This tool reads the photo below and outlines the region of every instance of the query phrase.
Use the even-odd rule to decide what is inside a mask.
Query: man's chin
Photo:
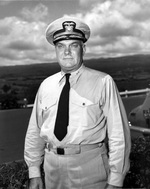
[[[66,67],[62,67],[62,70],[66,72],[72,72],[76,70],[76,67],[72,66],[64,66]]]

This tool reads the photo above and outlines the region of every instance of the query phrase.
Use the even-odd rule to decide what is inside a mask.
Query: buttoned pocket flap
[[[86,99],[82,99],[78,100],[73,100],[72,103],[82,107],[84,107],[88,106],[93,105],[93,102],[90,101]]]
[[[83,107],[86,107],[95,104],[93,102],[83,97],[82,97],[74,91],[73,91],[72,95],[73,93],[72,97],[71,102],[76,105]]]
[[[46,110],[56,105],[57,101],[57,99],[55,98],[47,98],[49,99],[44,99],[42,103],[42,109],[45,110]]]

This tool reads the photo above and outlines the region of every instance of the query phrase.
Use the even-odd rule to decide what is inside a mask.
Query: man
[[[49,25],[46,31],[46,37],[49,43],[55,46],[57,59],[61,69],[61,72],[54,74],[43,81],[37,93],[27,132],[25,142],[25,160],[29,166],[30,189],[42,189],[43,187],[40,170],[40,166],[44,159],[45,184],[47,189],[90,189],[115,188],[122,187],[124,178],[129,168],[130,138],[129,126],[124,108],[120,97],[118,91],[112,78],[107,74],[88,68],[83,65],[83,57],[86,50],[85,43],[88,39],[90,35],[90,29],[85,23],[75,18],[60,18]],[[105,144],[106,136],[108,139],[108,156]]]

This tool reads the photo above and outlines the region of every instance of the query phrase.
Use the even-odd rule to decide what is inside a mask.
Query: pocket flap
[[[42,109],[45,110],[46,110],[55,105],[56,105],[57,101],[57,99],[55,98],[47,98],[49,99],[44,99],[42,103]]]
[[[77,105],[83,107],[89,106],[95,104],[93,102],[81,96],[74,91],[73,90],[73,95],[71,96],[73,96],[71,101],[72,103]]]

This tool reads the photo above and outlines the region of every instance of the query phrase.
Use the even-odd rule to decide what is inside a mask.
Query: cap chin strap
[[[76,35],[71,34],[68,34],[60,36],[53,40],[54,45],[55,44],[60,41],[65,40],[80,40],[84,42],[85,43],[87,41],[86,38]]]

